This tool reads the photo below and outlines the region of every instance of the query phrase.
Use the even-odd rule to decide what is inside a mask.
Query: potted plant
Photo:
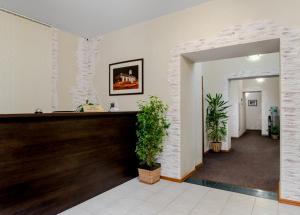
[[[85,104],[83,104],[79,105],[76,109],[76,112],[84,112],[84,106],[87,105],[95,105],[92,103],[88,101],[90,100],[87,99]]]
[[[277,140],[279,139],[280,127],[277,125],[273,125],[271,128],[271,135],[272,139]]]
[[[226,110],[230,107],[226,105],[229,102],[225,102],[222,97],[222,94],[217,94],[213,96],[209,93],[206,98],[207,103],[208,101],[208,106],[206,112],[206,127],[208,138],[210,142],[210,146],[213,151],[216,152],[221,152],[222,142],[227,134],[227,125],[228,117],[227,112]]]
[[[143,101],[138,103],[139,111],[137,115],[137,135],[138,141],[136,147],[136,153],[140,163],[138,170],[139,174],[139,181],[149,184],[154,184],[160,180],[160,169],[161,165],[156,162],[157,156],[162,152],[163,148],[163,142],[166,136],[168,135],[167,130],[170,125],[167,119],[166,115],[168,108],[159,98],[151,95],[149,101]]]

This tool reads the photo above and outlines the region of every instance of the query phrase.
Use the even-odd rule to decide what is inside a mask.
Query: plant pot
[[[210,144],[212,151],[217,152],[221,152],[222,142],[211,142]]]
[[[275,134],[271,134],[271,138],[274,140],[278,140],[279,139],[279,135]]]
[[[155,167],[151,168],[142,167],[138,168],[139,177],[139,181],[148,184],[154,184],[160,180],[161,169],[161,165],[159,164],[158,163]]]

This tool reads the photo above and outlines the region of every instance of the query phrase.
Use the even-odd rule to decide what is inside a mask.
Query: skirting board
[[[298,201],[290,200],[281,198],[281,194],[280,196],[281,191],[280,186],[280,182],[279,184],[278,188],[279,186],[278,198],[278,202],[284,204],[296,206],[300,207],[300,202]]]
[[[221,152],[226,153],[227,153],[232,151],[232,148],[228,149],[230,150],[221,150]],[[209,150],[205,152],[204,153],[205,156],[210,150]]]
[[[163,176],[160,177],[161,179],[170,181],[178,183],[182,183],[183,182],[189,178],[194,174],[196,170],[202,167],[203,163],[199,163],[201,164],[196,165],[195,169],[183,177],[183,178],[179,179]]]
[[[230,150],[221,150],[221,152],[226,153],[228,153],[232,151],[232,148],[228,149]]]
[[[277,200],[279,201],[279,203],[290,205],[296,206],[300,207],[300,202],[296,201],[288,200],[279,198],[281,199]]]

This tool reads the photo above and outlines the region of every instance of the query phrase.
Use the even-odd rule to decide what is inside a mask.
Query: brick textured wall
[[[175,47],[171,52],[171,59],[169,65],[169,73],[168,80],[171,87],[171,93],[172,103],[169,111],[168,116],[172,124],[170,128],[168,140],[166,142],[165,149],[160,158],[162,165],[162,175],[177,178],[183,177],[180,174],[180,156],[181,146],[180,139],[181,135],[180,128],[181,124],[180,107],[180,87],[180,59],[182,54],[223,47],[273,39],[280,39],[281,57],[281,71],[280,75],[281,83],[281,175],[281,198],[297,201],[300,201],[300,29],[289,28],[277,25],[270,21],[258,21],[256,22],[232,26],[223,30],[214,38],[186,42]],[[257,74],[244,72],[237,74],[233,74],[230,78],[264,76],[273,74],[267,74],[260,72]]]

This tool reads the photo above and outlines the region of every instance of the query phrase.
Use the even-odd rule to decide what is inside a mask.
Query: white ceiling
[[[90,37],[110,32],[114,30],[155,18],[166,14],[194,6],[210,0],[0,0],[0,8],[4,9],[53,26],[57,28],[77,34],[86,37]]]

